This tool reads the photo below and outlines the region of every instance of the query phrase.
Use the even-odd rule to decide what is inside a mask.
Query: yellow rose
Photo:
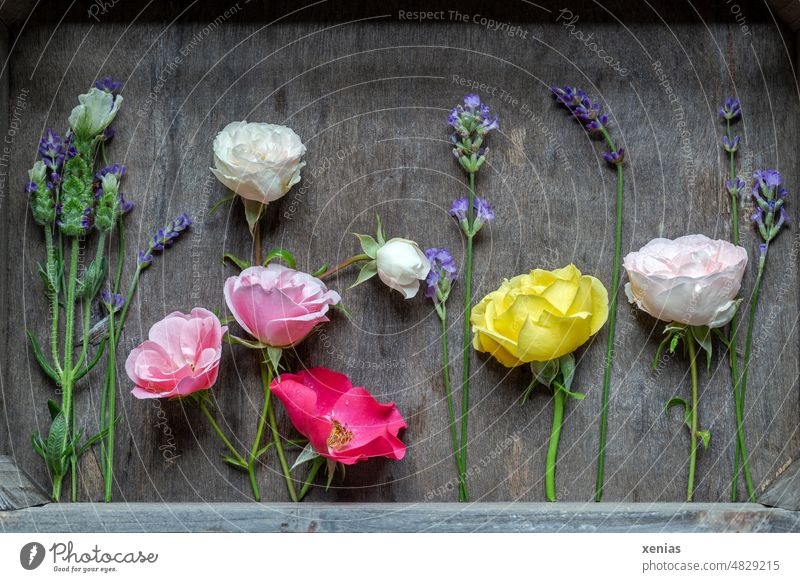
[[[507,368],[536,361],[541,362],[555,359],[570,353],[582,345],[605,324],[608,316],[608,292],[598,279],[581,273],[574,265],[552,271],[538,269],[503,282],[498,290],[490,293],[472,310],[471,320],[474,336],[473,345],[476,350],[490,353]]]

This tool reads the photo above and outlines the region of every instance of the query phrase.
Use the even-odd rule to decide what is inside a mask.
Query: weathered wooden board
[[[286,503],[193,503],[159,503],[108,504],[96,503],[64,504],[0,513],[0,531],[7,532],[293,532],[483,532],[541,533],[562,532],[660,533],[683,532],[798,532],[800,528],[797,513],[753,504],[667,503],[650,504],[602,503],[513,503],[491,502],[460,505],[449,503],[410,504],[406,503],[377,503],[371,504],[331,503],[296,504]]]
[[[214,134],[233,119],[261,120],[292,125],[309,146],[304,181],[269,211],[266,244],[294,250],[303,269],[343,259],[357,251],[351,232],[370,232],[378,212],[391,235],[413,238],[426,246],[449,246],[461,263],[464,242],[446,214],[451,201],[466,190],[447,143],[446,113],[468,90],[467,79],[485,85],[479,91],[501,117],[501,131],[492,136],[490,164],[478,177],[478,192],[492,201],[498,217],[477,241],[475,279],[479,298],[505,278],[535,267],[557,267],[571,261],[608,284],[611,280],[614,177],[600,158],[602,149],[552,103],[547,86],[562,82],[581,85],[606,104],[616,135],[627,150],[624,250],[636,249],[653,237],[699,232],[728,239],[731,228],[717,105],[734,91],[744,104],[742,176],[759,167],[778,167],[785,175],[792,217],[798,217],[798,93],[792,61],[795,42],[761,4],[742,2],[748,30],[724,4],[701,8],[685,2],[564,2],[557,5],[510,2],[499,8],[477,3],[450,3],[468,22],[445,13],[445,20],[420,23],[400,16],[415,4],[319,5],[273,23],[286,7],[240,2],[207,2],[184,13],[173,3],[117,3],[93,20],[82,1],[62,20],[63,7],[45,4],[18,26],[4,70],[9,73],[9,169],[0,201],[3,331],[0,335],[0,449],[44,486],[49,478],[29,444],[30,432],[46,429],[52,388],[36,367],[24,336],[25,327],[44,338],[48,318],[35,268],[44,247],[21,193],[39,136],[48,125],[61,129],[77,95],[94,79],[108,74],[126,81],[111,158],[128,166],[125,190],[138,206],[127,220],[127,281],[136,252],[158,226],[185,210],[197,226],[145,274],[125,331],[121,359],[165,313],[198,305],[225,310],[221,284],[232,271],[218,260],[224,250],[246,256],[250,241],[240,206],[208,216],[208,207],[226,193],[208,171]],[[345,482],[310,493],[311,501],[450,501],[455,499],[436,316],[423,297],[407,303],[375,281],[348,291],[353,272],[334,281],[354,319],[339,316],[296,351],[295,364],[336,368],[398,406],[408,420],[408,455],[401,463],[377,460],[349,469]],[[678,420],[665,418],[662,407],[672,395],[688,393],[687,363],[678,356],[654,373],[649,366],[663,326],[632,310],[622,299],[620,307],[610,415],[605,499],[612,502],[676,502],[684,497],[689,440]],[[197,411],[177,403],[143,403],[130,398],[123,368],[115,498],[120,501],[245,501],[250,497],[246,477],[219,462],[220,445]],[[764,485],[800,452],[798,380],[798,230],[793,227],[775,242],[761,303],[745,420],[754,478]],[[543,392],[521,407],[518,399],[529,379],[526,370],[507,371],[489,358],[473,356],[470,490],[478,501],[542,501],[543,467],[553,405]],[[584,502],[593,496],[605,335],[581,351],[577,385],[588,398],[569,404],[558,466],[559,499]],[[699,456],[696,500],[710,502],[728,500],[735,434],[729,370],[719,352],[702,375],[701,423],[712,431],[712,445]],[[216,395],[221,425],[249,447],[262,398],[252,355],[239,348],[226,348]],[[81,426],[95,427],[99,404],[99,374],[83,382],[77,401]],[[98,459],[88,454],[81,464],[81,499],[94,500],[99,495]],[[287,500],[273,457],[258,476],[267,500]],[[450,319],[451,369],[458,370],[461,321]],[[521,27],[514,37],[471,20],[475,14]],[[602,61],[584,37],[588,36],[627,71],[625,76]],[[745,211],[740,212],[743,241],[752,255],[756,242]],[[570,29],[558,18],[563,6],[579,18]],[[56,514],[35,509],[14,520]],[[743,293],[746,308],[753,282],[749,274]],[[292,435],[290,424],[282,417],[281,433]],[[459,285],[451,305],[463,301]]]

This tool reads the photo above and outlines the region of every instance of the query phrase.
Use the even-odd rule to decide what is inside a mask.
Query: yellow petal
[[[517,354],[520,359],[527,362],[536,361],[545,361],[557,358],[572,352],[588,340],[590,336],[590,324],[591,314],[587,312],[581,312],[568,316],[561,316],[549,313],[543,312],[538,322],[528,322],[522,327],[517,343]]]

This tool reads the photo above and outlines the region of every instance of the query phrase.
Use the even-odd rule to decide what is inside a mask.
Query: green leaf
[[[331,306],[334,310],[341,311],[347,318],[352,319],[352,315],[350,311],[343,305],[340,303]]]
[[[100,441],[107,436],[109,431],[108,427],[103,429],[85,441],[83,445],[78,449],[77,456],[78,457],[82,456],[85,452],[95,444]],[[118,416],[117,421],[120,420]],[[116,424],[116,420],[115,422],[112,424]]]
[[[46,447],[41,437],[38,433],[31,434],[31,439],[32,445],[37,454],[44,459],[46,458]]]
[[[242,198],[246,218],[251,236],[253,236],[256,223],[264,215],[266,206],[259,202]]]
[[[250,261],[236,257],[233,253],[224,253],[222,256],[222,260],[223,264],[227,261],[231,263],[237,267],[240,271],[252,266]]]
[[[214,203],[209,209],[207,215],[209,218],[222,206],[227,203],[231,202],[236,198],[236,194],[232,192],[220,200],[219,200]]]
[[[558,363],[559,368],[563,381],[563,388],[569,395],[573,395],[570,391],[571,385],[574,378],[576,367],[575,359],[572,353],[571,353],[559,358]],[[580,399],[583,398],[582,394]]]
[[[687,402],[683,399],[679,397],[672,397],[667,403],[665,407],[665,415],[669,416],[669,411],[672,407],[677,406],[683,407],[684,413],[684,421],[687,426],[691,429],[691,419],[689,406]]]
[[[709,445],[710,439],[710,431],[706,430],[702,430],[704,431],[699,431],[698,430],[697,435],[701,440],[703,444],[704,450],[707,450]]]
[[[364,235],[356,233],[352,233],[359,239],[363,252],[367,255],[372,259],[376,259],[377,252],[381,245],[370,235]]]
[[[658,362],[664,349],[671,339],[671,336],[667,336],[660,344],[656,352],[652,365],[653,370],[657,369]]]
[[[236,468],[244,470],[248,470],[248,466],[235,458],[229,455],[224,455],[223,453],[222,457],[223,461]]]
[[[538,381],[535,376],[525,390],[524,389],[521,405],[525,404],[532,394],[537,385]]]
[[[314,460],[320,456],[309,442],[301,452],[292,466],[290,472],[295,470],[299,466],[307,462]]]
[[[710,330],[707,326],[690,326],[689,330],[700,347],[706,352],[707,360],[707,368],[710,369],[712,352],[712,344]]]
[[[51,420],[54,420],[58,414],[62,413],[62,409],[58,403],[51,399],[50,398],[47,402],[48,409],[51,416]]]
[[[553,380],[557,377],[559,370],[559,360],[550,360],[543,362],[532,362],[530,365],[535,381],[544,386],[550,388]]]
[[[265,446],[257,451],[255,457],[257,459],[267,452],[274,444],[273,442],[269,443]]]
[[[42,353],[38,342],[33,334],[27,329],[26,333],[32,346],[34,355],[37,362],[48,377],[58,384],[60,384],[60,380],[54,369],[49,364],[45,359]]]
[[[336,471],[336,467],[337,463],[335,460],[327,458],[327,466],[326,468],[327,472],[326,491],[329,489]]]
[[[53,420],[48,435],[45,448],[45,460],[52,474],[56,476],[64,474],[64,466],[63,462],[67,451],[67,441],[66,437],[68,428],[66,419],[63,412],[59,412]]]
[[[289,268],[294,269],[296,268],[296,261],[294,256],[289,250],[278,248],[270,251],[266,256],[262,264],[263,266],[267,266],[272,260],[279,259],[285,263]]]
[[[361,269],[355,282],[348,288],[352,288],[351,289],[377,275],[377,262],[373,260],[366,263]]]
[[[669,348],[669,352],[670,354],[674,353],[677,346],[683,335],[683,332],[676,332],[672,334],[670,343]]]
[[[323,274],[330,268],[330,264],[325,264],[319,268],[312,273],[312,276],[317,277],[321,276]]]
[[[241,345],[248,348],[253,349],[258,349],[260,350],[267,349],[269,346],[260,342],[257,340],[249,340],[230,334],[226,334],[225,339],[230,345]]]
[[[97,365],[105,350],[106,344],[107,343],[106,339],[103,339],[92,360],[87,365],[77,372],[73,380],[76,381],[82,378]]]
[[[731,346],[730,339],[724,334],[720,328],[713,328],[712,331],[717,338],[730,350]]]
[[[267,356],[267,360],[276,374],[278,373],[280,366],[280,362],[282,355],[282,349],[277,347],[269,346],[266,348]]]
[[[585,399],[585,394],[570,391],[563,385],[557,381],[553,381],[553,387],[555,390],[559,390],[565,393],[566,395],[576,399],[577,400],[581,401]]]
[[[378,244],[382,246],[386,243],[386,239],[381,220],[380,216],[376,214],[377,225],[376,236]]]

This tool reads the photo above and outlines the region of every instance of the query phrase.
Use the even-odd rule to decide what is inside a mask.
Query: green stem
[[[246,466],[248,464],[245,460],[239,453],[224,434],[208,409],[205,400],[202,396],[199,400],[200,409],[209,421],[214,431],[231,453],[234,459],[239,462],[242,466]]]
[[[622,164],[617,164],[617,187],[614,258],[612,276],[612,295],[609,308],[608,328],[606,352],[604,366],[599,445],[595,498],[596,503],[601,501],[603,493],[605,455],[607,439],[608,406],[613,360],[618,288],[619,288],[623,201],[623,169]],[[603,129],[602,133],[610,148],[615,151],[617,147],[607,131]]]
[[[74,419],[73,414],[73,379],[75,370],[73,368],[74,329],[75,311],[75,293],[77,278],[79,247],[79,241],[76,237],[72,239],[70,266],[66,306],[65,342],[63,366],[62,403],[62,410],[69,427],[62,437],[62,450],[65,450],[73,432]],[[72,457],[69,463],[72,464]]]
[[[308,492],[313,482],[313,481],[319,470],[324,463],[325,462],[319,459],[315,459],[315,461],[313,462],[308,474],[302,487],[298,494],[298,501],[302,501]]]
[[[470,328],[472,292],[472,266],[473,254],[474,220],[475,175],[472,171],[469,175],[469,189],[467,222],[468,226],[467,233],[467,245],[465,261],[465,293],[463,346],[462,351],[463,359],[461,407],[461,429],[459,458],[460,462],[460,482],[459,501],[464,502],[469,501],[469,496],[466,481],[468,432],[469,394],[470,364]]]
[[[63,371],[58,350],[59,312],[59,291],[54,291],[50,296],[51,304],[51,353],[54,366],[59,376],[63,379]],[[51,281],[56,281],[60,275],[54,272],[56,261],[56,250],[54,246],[53,237],[51,229],[46,225],[44,229],[46,245],[48,277]]]
[[[754,286],[753,296],[751,301],[745,345],[744,364],[739,384],[735,389],[738,394],[737,423],[740,416],[743,418],[746,387],[750,361],[753,334],[758,300],[764,272],[767,252],[765,251],[760,257],[756,279]],[[740,441],[741,455],[741,465],[744,473],[748,495],[748,500],[751,502],[755,501],[755,491],[750,472],[747,453],[743,437]]]
[[[116,391],[115,384],[116,372],[116,364],[115,355],[117,343],[113,308],[109,312],[109,343],[111,347],[108,358],[108,370],[106,386],[107,402],[106,420],[108,429],[106,436],[107,448],[105,458],[104,483],[104,502],[109,503],[112,497],[113,469],[113,456],[115,440],[115,401]]]
[[[266,392],[267,388],[271,383],[272,375],[272,369],[266,366],[261,366],[262,380],[262,386],[264,390],[264,401],[259,419],[256,436],[251,449],[248,465],[248,470],[255,500],[260,502],[261,498],[255,475],[255,463],[260,446],[266,421],[268,415],[269,399]],[[266,360],[266,354],[259,352],[261,359]],[[267,375],[266,380],[262,375],[266,373]]]
[[[271,404],[271,389],[272,373],[267,364],[263,360],[260,364],[262,384],[264,390],[265,402],[265,407],[267,411],[268,419],[274,445],[278,456],[291,500],[295,502],[299,501],[285,456],[277,426],[277,424],[274,408]]]
[[[692,389],[690,415],[690,422],[691,426],[690,430],[691,442],[689,470],[687,493],[687,501],[691,502],[693,500],[696,460],[698,445],[698,382],[696,356],[696,352],[694,338],[691,332],[688,330],[685,336],[690,360],[690,366]]]
[[[440,303],[438,312],[441,322],[443,361],[443,368],[444,380],[450,425],[451,436],[453,444],[453,451],[459,478],[459,491],[466,491],[466,485],[463,480],[463,476],[459,453],[459,443],[456,428],[456,423],[449,369],[449,360],[447,340],[446,315],[446,308],[444,303]]]
[[[358,254],[342,262],[335,266],[330,268],[323,273],[317,278],[324,279],[349,266],[357,262],[371,260],[371,257],[365,254]]]
[[[555,481],[555,473],[560,436],[562,425],[566,398],[566,394],[563,390],[556,387],[554,394],[554,412],[550,438],[546,460],[545,479],[546,497],[548,501],[553,502],[557,500],[556,496]]]

